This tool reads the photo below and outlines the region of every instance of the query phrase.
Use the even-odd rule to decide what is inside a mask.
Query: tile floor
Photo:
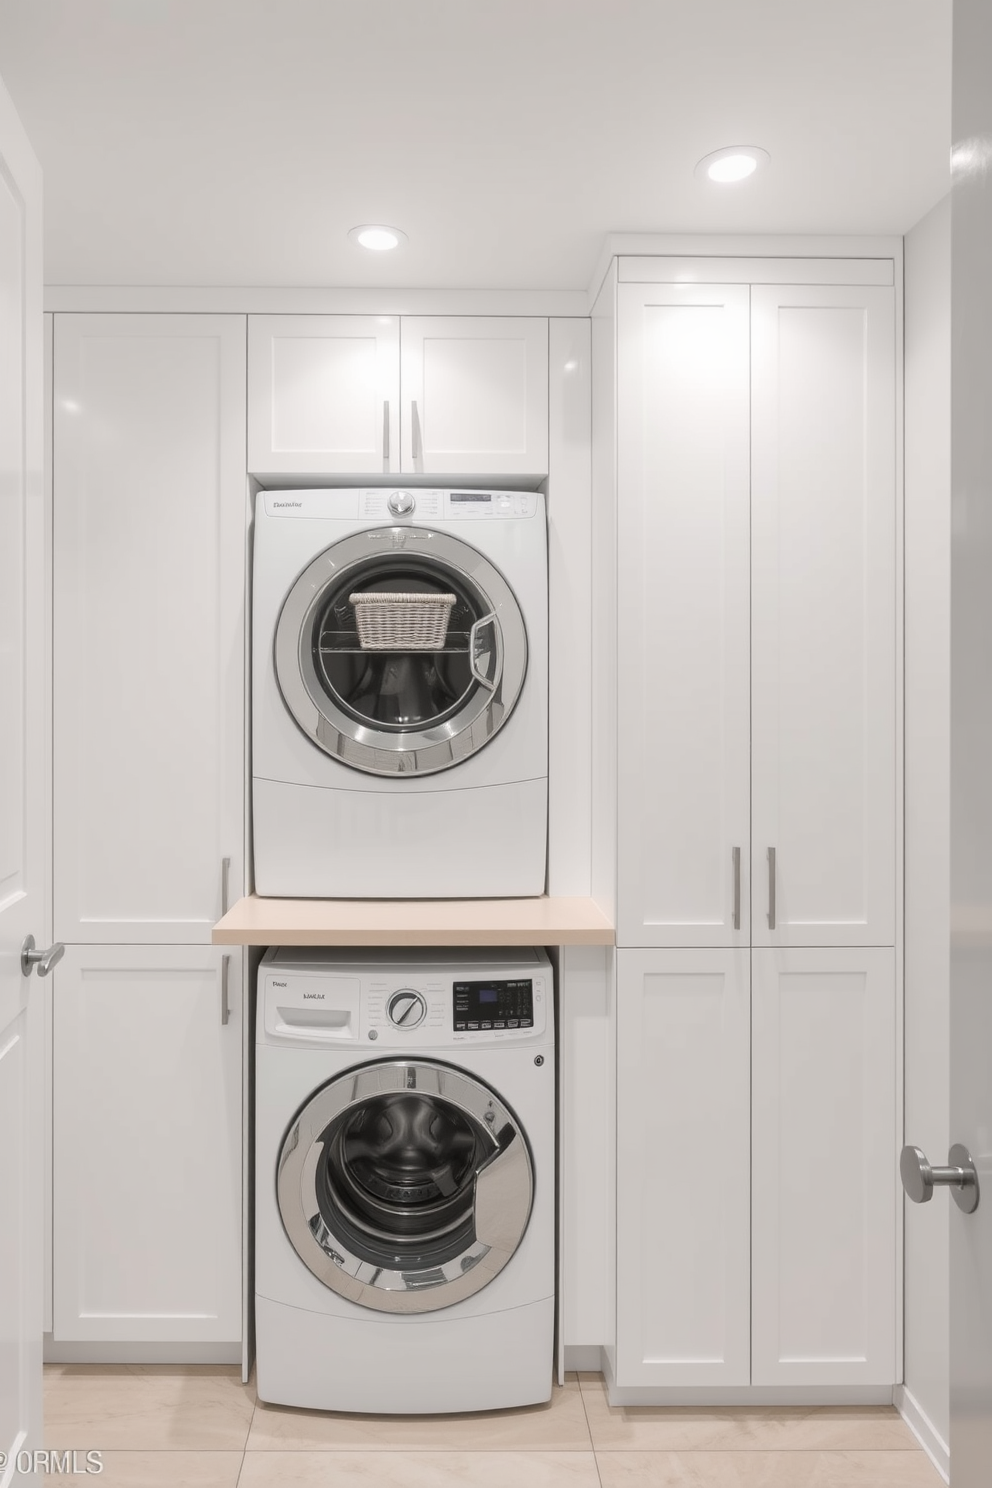
[[[235,1368],[207,1367],[52,1365],[46,1368],[46,1446],[61,1452],[102,1452],[102,1488],[354,1488],[940,1488],[942,1480],[895,1411],[887,1408],[739,1409],[610,1408],[601,1375],[571,1376],[547,1406],[467,1416],[394,1418],[351,1416],[261,1405]],[[59,1481],[96,1481],[82,1472],[61,1476]]]

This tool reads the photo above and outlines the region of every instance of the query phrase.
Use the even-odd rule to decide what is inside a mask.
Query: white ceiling
[[[607,232],[904,233],[948,190],[951,0],[427,0],[0,0],[0,70],[45,168],[46,278],[50,284],[328,286],[579,289],[588,286]],[[700,156],[734,142],[764,146],[772,163],[747,184],[720,188],[693,177]],[[403,227],[411,241],[396,255],[370,255],[346,239],[352,225],[382,221]]]

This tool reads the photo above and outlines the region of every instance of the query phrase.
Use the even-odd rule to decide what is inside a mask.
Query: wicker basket
[[[444,648],[451,609],[456,602],[456,595],[449,593],[421,593],[355,592],[348,597],[355,611],[359,643],[362,650],[399,651],[403,650],[434,651]]]

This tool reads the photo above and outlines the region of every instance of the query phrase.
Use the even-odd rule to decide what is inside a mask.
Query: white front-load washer
[[[455,1412],[525,1405],[550,1399],[553,1364],[555,1222],[555,1070],[552,972],[544,952],[532,949],[327,950],[272,948],[260,964],[257,1011],[255,1126],[255,1274],[257,1391],[263,1401],[326,1410],[381,1413]]]
[[[254,530],[252,747],[254,883],[260,895],[304,897],[490,897],[540,895],[545,887],[547,818],[547,539],[544,499],[540,494],[496,491],[349,489],[265,492],[258,495]]]

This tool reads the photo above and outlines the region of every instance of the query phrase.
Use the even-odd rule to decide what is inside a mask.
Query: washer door
[[[522,689],[527,665],[526,629],[515,596],[501,573],[470,545],[433,529],[396,526],[358,533],[327,548],[301,573],[286,598],[276,628],[274,657],[277,679],[287,707],[302,731],[322,750],[351,767],[381,775],[433,773],[459,764],[487,744],[509,717]],[[402,642],[373,650],[361,645],[352,594],[444,595],[449,614],[446,638],[436,650]]]
[[[488,1087],[459,1070],[433,1061],[388,1061],[348,1070],[318,1090],[295,1118],[284,1139],[277,1166],[277,1200],[286,1235],[303,1262],[322,1283],[355,1303],[389,1313],[423,1313],[450,1306],[484,1288],[511,1259],[525,1232],[531,1212],[534,1178],[527,1141],[513,1114]]]

